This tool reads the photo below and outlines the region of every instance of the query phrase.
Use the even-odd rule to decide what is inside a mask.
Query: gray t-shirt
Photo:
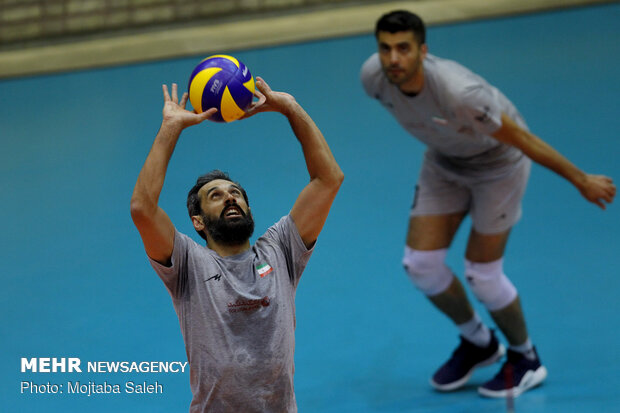
[[[291,217],[287,215],[266,231],[249,250],[236,256],[222,257],[208,248],[200,245],[176,230],[171,267],[166,267],[150,259],[151,264],[168,289],[178,316],[190,366],[190,381],[193,397],[189,412],[297,412],[293,385],[294,365],[295,293],[299,280],[312,252],[306,248]]]
[[[517,148],[503,144],[490,136],[501,126],[501,115],[503,111],[521,126],[527,129],[525,122],[513,104],[496,88],[491,85],[482,78],[456,62],[444,59],[428,54],[423,62],[424,78],[425,83],[420,93],[415,96],[407,96],[396,86],[390,83],[382,70],[378,54],[374,53],[363,65],[361,71],[361,80],[367,94],[381,103],[409,133],[427,145],[429,150],[427,154],[443,165],[451,169],[461,170],[500,167],[514,163],[523,156]]]

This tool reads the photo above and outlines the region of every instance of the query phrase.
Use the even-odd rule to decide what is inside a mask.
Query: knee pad
[[[474,294],[485,306],[490,312],[504,308],[516,298],[517,294],[516,288],[506,276],[503,271],[503,258],[492,262],[484,263],[475,263],[465,259],[465,277]]]
[[[415,286],[428,296],[434,296],[444,291],[449,287],[453,280],[454,276],[445,263],[445,259],[447,254],[447,249],[442,249],[427,251],[421,251],[412,249],[406,245],[402,263],[407,273]]]

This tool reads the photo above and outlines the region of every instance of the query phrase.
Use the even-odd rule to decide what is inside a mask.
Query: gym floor
[[[2,411],[10,412],[186,412],[191,398],[188,373],[93,373],[85,370],[88,361],[186,361],[177,319],[167,292],[150,267],[129,214],[129,201],[135,180],[160,125],[162,104],[161,83],[177,82],[185,88],[190,71],[204,56],[0,81],[0,119],[3,141],[0,162],[4,228],[1,235],[5,268],[2,272],[0,346]],[[475,387],[494,375],[499,365],[477,371],[466,388],[450,394],[435,393],[427,381],[458,343],[456,329],[411,285],[400,265],[409,208],[424,147],[405,133],[380,105],[365,96],[359,81],[359,66],[376,49],[372,34],[223,53],[234,54],[275,89],[291,92],[320,126],[347,177],[297,291],[296,395],[300,412],[506,412],[506,401],[479,398]],[[520,291],[530,333],[550,374],[544,385],[517,398],[515,412],[614,412],[620,404],[620,340],[618,314],[620,213],[616,203],[604,211],[584,200],[575,188],[548,170],[534,166],[524,204],[524,216],[513,232],[506,255],[505,270]],[[531,129],[584,170],[620,179],[618,96],[620,92],[620,4],[612,4],[433,26],[428,33],[429,52],[461,62],[501,89],[522,111]],[[209,122],[185,131],[172,159],[160,202],[180,231],[196,237],[184,207],[186,193],[197,175],[216,168],[228,171],[248,192],[257,225],[255,238],[289,210],[308,178],[301,151],[284,118],[275,114],[262,114],[247,120],[224,125]],[[86,384],[160,383],[163,394],[67,394],[67,382]],[[83,373],[21,373],[22,357],[79,357]],[[466,221],[447,258],[455,273],[462,275],[464,244],[470,223]],[[22,382],[63,384],[63,394],[33,394],[21,391]],[[486,321],[491,321],[479,304],[474,303]]]

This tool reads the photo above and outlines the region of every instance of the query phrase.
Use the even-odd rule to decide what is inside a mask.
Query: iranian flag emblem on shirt
[[[268,264],[260,264],[256,266],[256,268],[260,277],[263,277],[273,271],[273,268]]]

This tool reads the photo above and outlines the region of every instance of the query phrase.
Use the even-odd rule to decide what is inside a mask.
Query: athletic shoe
[[[542,383],[547,375],[547,370],[541,363],[534,347],[535,360],[531,360],[521,353],[509,349],[507,353],[507,359],[499,372],[494,378],[477,389],[482,396],[496,398],[513,397],[517,397],[524,392]]]
[[[436,389],[440,391],[453,391],[463,386],[470,378],[473,372],[476,368],[492,364],[498,361],[505,354],[505,347],[499,342],[491,330],[491,341],[487,347],[479,347],[460,335],[461,342],[452,355],[450,359],[439,368],[430,380],[430,384]]]

